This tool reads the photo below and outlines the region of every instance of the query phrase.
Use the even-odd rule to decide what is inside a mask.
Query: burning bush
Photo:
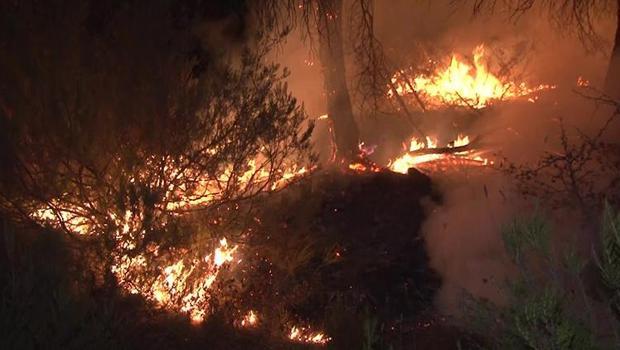
[[[453,54],[445,67],[439,67],[430,74],[415,74],[414,68],[400,70],[393,75],[389,84],[388,96],[413,96],[423,109],[436,109],[450,106],[469,107],[473,109],[480,109],[502,100],[507,100],[521,98],[542,90],[553,88],[553,86],[543,84],[531,87],[524,82],[509,81],[505,78],[500,78],[491,72],[485,57],[485,47],[480,45],[473,50],[473,59],[471,64]]]
[[[235,246],[210,235],[204,225],[212,219],[210,208],[225,206],[235,208],[235,203],[284,184],[311,163],[308,138],[311,128],[303,131],[304,111],[288,92],[279,67],[263,63],[263,53],[245,49],[236,57],[223,56],[198,33],[205,19],[182,11],[171,16],[172,3],[140,4],[110,9],[105,22],[90,28],[92,8],[78,1],[60,6],[49,4],[2,5],[2,21],[7,27],[0,39],[4,59],[0,63],[2,97],[0,101],[0,138],[3,173],[0,183],[0,206],[6,215],[22,222],[35,221],[65,232],[84,247],[94,248],[101,262],[98,276],[107,287],[119,283],[127,292],[143,294],[147,299],[201,319],[208,306],[208,290],[221,267],[231,261]],[[189,211],[202,211],[200,218],[186,215]],[[29,19],[18,23],[14,18]],[[61,11],[63,16],[49,15]]]

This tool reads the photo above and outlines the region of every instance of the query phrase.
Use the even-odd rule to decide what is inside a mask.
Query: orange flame
[[[293,326],[290,330],[288,338],[296,342],[305,343],[309,343],[323,345],[328,343],[332,339],[326,335],[322,332],[317,332],[313,331],[306,327],[301,327]]]
[[[250,310],[243,318],[241,321],[241,326],[244,327],[255,327],[258,323],[259,319],[257,314],[254,310]]]
[[[556,88],[554,86],[543,84],[534,87],[530,87],[524,82],[519,83],[510,81],[503,81],[488,70],[488,66],[485,59],[484,45],[478,45],[473,52],[473,65],[460,59],[456,55],[452,55],[448,65],[435,71],[432,75],[421,74],[414,77],[412,82],[407,76],[412,69],[399,71],[392,76],[391,80],[394,87],[388,90],[388,96],[392,97],[395,93],[401,96],[409,95],[415,92],[424,100],[428,108],[435,109],[448,105],[470,107],[478,109],[486,107],[496,101],[512,99],[526,96],[538,91]]]
[[[465,161],[469,164],[476,165],[487,165],[493,163],[489,160],[482,157],[479,153],[472,150],[466,150],[448,153],[433,153],[432,149],[438,149],[438,139],[426,136],[426,143],[421,141],[415,137],[411,139],[407,152],[389,163],[388,168],[395,172],[406,174],[410,168],[417,168],[423,164],[438,161],[450,160]],[[468,136],[458,135],[456,139],[446,145],[446,148],[453,148],[466,146],[470,144],[470,140]],[[414,153],[423,149],[429,150],[429,153],[419,154]]]
[[[121,286],[129,288],[130,292],[134,294],[140,293],[147,299],[154,301],[160,306],[167,309],[179,311],[188,314],[192,322],[202,322],[206,316],[206,310],[211,294],[210,288],[216,280],[222,266],[233,261],[233,255],[239,246],[230,247],[224,237],[213,253],[206,256],[203,261],[196,259],[188,261],[182,258],[164,268],[153,284],[145,285],[140,282],[147,282],[134,278],[128,279],[124,276],[137,276],[146,266],[146,261],[143,255],[133,258],[122,256],[119,262],[112,267],[112,271],[117,277]]]
[[[580,75],[577,79],[577,86],[582,87],[586,87],[590,86],[590,84],[589,80],[584,78],[581,76]]]
[[[151,255],[156,257],[160,254],[158,246],[152,243],[147,246],[147,251],[140,254],[131,253],[144,238],[146,233],[142,226],[144,221],[142,204],[121,214],[111,212],[105,217],[91,217],[86,209],[64,200],[63,196],[52,200],[45,205],[32,210],[31,217],[38,222],[68,231],[74,234],[86,235],[102,233],[110,226],[114,227],[113,234],[117,249],[112,253],[114,261],[110,271],[116,276],[120,286],[132,294],[139,294],[163,308],[188,314],[192,321],[199,322],[205,318],[209,302],[213,292],[212,287],[223,267],[233,262],[236,257],[238,246],[230,246],[226,238],[221,239],[218,246],[209,254],[202,258],[190,256],[189,251],[180,249],[174,252],[174,259],[160,270],[151,263]],[[176,215],[176,210],[203,207],[222,197],[222,183],[226,183],[232,178],[243,186],[247,184],[255,184],[259,191],[277,190],[310,173],[314,168],[299,167],[295,164],[279,169],[266,170],[260,158],[249,161],[241,174],[232,174],[232,168],[226,170],[218,178],[198,178],[189,170],[184,170],[176,166],[172,160],[166,163],[163,172],[167,178],[188,178],[197,181],[186,181],[197,185],[187,188],[182,185],[177,188],[168,188],[161,205],[156,209]],[[129,181],[133,183],[148,181],[142,173],[137,173]]]

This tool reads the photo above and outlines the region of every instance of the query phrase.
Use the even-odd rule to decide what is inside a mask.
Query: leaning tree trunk
[[[343,0],[318,0],[319,14],[318,24],[319,36],[319,54],[324,76],[324,86],[327,99],[327,112],[333,123],[334,138],[337,149],[337,157],[341,159],[352,159],[358,154],[359,130],[354,118],[351,101],[346,82],[342,34],[342,14]]]
[[[616,99],[620,99],[620,0],[618,0],[617,11],[617,20],[615,38],[610,61],[605,81],[605,92],[612,97]]]

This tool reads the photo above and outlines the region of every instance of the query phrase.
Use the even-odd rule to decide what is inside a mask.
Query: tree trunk
[[[343,0],[318,0],[319,12],[318,28],[319,32],[319,54],[324,76],[324,86],[327,99],[327,110],[329,117],[333,123],[333,129],[338,158],[350,160],[356,156],[358,151],[359,131],[353,115],[351,101],[346,82],[342,34],[342,14]]]
[[[608,69],[605,81],[605,92],[612,97],[616,99],[620,99],[620,0],[618,0],[617,11],[617,20],[615,37],[614,44]]]

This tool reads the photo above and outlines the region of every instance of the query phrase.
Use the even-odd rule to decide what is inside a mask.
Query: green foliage
[[[587,265],[587,260],[582,257],[575,251],[574,247],[570,246],[567,247],[563,257],[563,261],[564,265],[568,271],[570,273],[575,276],[579,276]]]
[[[503,349],[599,349],[601,343],[592,324],[587,322],[593,319],[591,302],[585,293],[580,274],[585,270],[586,262],[571,246],[565,249],[560,260],[554,258],[558,255],[551,243],[551,229],[548,223],[539,212],[528,218],[515,220],[505,227],[503,231],[504,244],[509,255],[519,272],[508,284],[506,289],[507,305],[496,306],[469,298],[471,323],[480,335],[486,338],[489,347]],[[603,231],[604,237],[613,242],[608,236],[613,235],[613,225],[609,224],[610,211],[608,209]],[[583,300],[576,299],[570,291],[576,283],[582,293]],[[609,266],[606,275],[613,277],[613,267]],[[607,265],[612,255],[605,254],[605,260]]]
[[[606,201],[603,215],[603,219],[600,238],[601,242],[600,254],[595,256],[601,276],[602,281],[607,286],[608,306],[620,322],[620,213],[616,213]]]
[[[602,277],[607,286],[614,291],[620,292],[620,213],[615,212],[607,202],[604,209],[601,233],[601,253],[597,260]]]
[[[364,335],[362,345],[362,350],[374,350],[387,349],[387,347],[383,346],[383,340],[381,335],[383,331],[383,326],[379,323],[379,319],[374,315],[372,315],[367,309],[363,319],[363,333]]]
[[[537,293],[533,293],[513,306],[510,311],[512,319],[511,327],[515,327],[509,333],[512,339],[512,344],[519,348],[544,349],[594,349],[593,341],[588,329],[579,321],[574,319],[565,311],[566,305],[565,297],[557,290],[548,287]]]
[[[537,212],[531,218],[515,220],[503,228],[503,237],[504,245],[511,258],[515,263],[519,264],[523,262],[525,252],[534,250],[533,251],[546,255],[550,253],[550,228],[548,224],[545,220],[542,214]]]

